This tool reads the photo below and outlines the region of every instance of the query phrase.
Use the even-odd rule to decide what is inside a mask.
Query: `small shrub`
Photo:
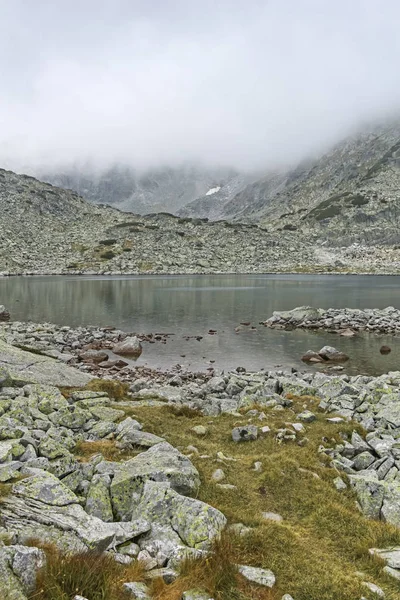
[[[196,418],[203,415],[201,412],[186,405],[178,406],[172,405],[168,405],[164,408],[172,414],[177,417]]]
[[[133,226],[137,226],[143,224],[139,221],[137,221],[131,220],[133,221],[129,221],[115,225],[116,228],[123,228]]]
[[[105,554],[98,554],[93,552],[81,553],[73,555],[64,554],[51,544],[42,544],[35,540],[30,540],[30,545],[40,547],[45,551],[47,560],[46,565],[38,574],[36,591],[30,595],[30,600],[71,600],[76,595],[80,595],[91,600],[124,600],[130,596],[123,590],[123,583],[129,581],[143,581],[143,571],[138,560],[126,567],[119,564],[111,557]]]
[[[129,390],[129,385],[125,383],[119,381],[102,379],[94,379],[87,384],[86,389],[93,391],[103,392],[109,395],[113,399],[117,401],[126,398]]]
[[[111,246],[118,242],[117,241],[116,239],[113,239],[109,238],[111,239],[106,239],[99,242],[100,245],[107,246]]]
[[[112,251],[111,250],[100,254],[100,258],[104,259],[109,260],[115,257],[117,255]]]

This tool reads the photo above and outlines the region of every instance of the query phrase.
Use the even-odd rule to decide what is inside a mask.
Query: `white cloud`
[[[120,0],[48,1],[0,0],[1,17],[0,28],[0,165],[22,168],[89,160],[100,165],[119,160],[141,168],[184,161],[199,161],[245,168],[261,168],[296,159],[339,138],[360,121],[388,114],[400,106],[400,81],[397,76],[400,48],[397,26],[400,16],[400,4],[395,0],[379,3],[374,0],[235,0],[203,0],[155,0],[151,2]]]

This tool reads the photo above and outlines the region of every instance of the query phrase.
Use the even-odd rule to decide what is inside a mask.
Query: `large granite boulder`
[[[114,514],[121,520],[130,520],[133,508],[140,498],[142,493],[144,483],[149,480],[169,483],[173,489],[182,494],[193,494],[197,491],[200,484],[199,473],[190,460],[167,442],[162,442],[153,446],[148,450],[129,460],[120,464],[114,473],[114,477],[110,487],[110,491]]]
[[[169,484],[151,481],[146,481],[140,500],[133,512],[134,518],[151,522],[153,528],[157,533],[155,537],[162,540],[163,534],[170,541],[174,533],[178,535],[181,541],[179,545],[206,551],[212,542],[223,530],[227,521],[225,516],[218,510],[198,500],[180,495],[171,488]]]
[[[48,384],[56,386],[73,387],[78,387],[86,385],[93,377],[50,357],[25,351],[8,344],[0,339],[0,368],[5,367],[9,375],[10,383],[14,385],[23,385],[31,383]]]
[[[139,357],[142,352],[142,346],[139,340],[136,336],[131,337],[127,337],[122,341],[115,344],[112,349],[115,354],[126,356]]]
[[[100,552],[121,543],[131,540],[150,530],[150,525],[142,520],[132,521],[128,523],[106,523],[96,517],[87,514],[80,504],[77,496],[53,475],[42,470],[30,469],[27,478],[13,485],[10,495],[2,499],[1,520],[5,527],[16,532],[20,543],[23,543],[30,538],[37,538],[44,542],[53,542],[63,550],[74,551],[92,550]]]

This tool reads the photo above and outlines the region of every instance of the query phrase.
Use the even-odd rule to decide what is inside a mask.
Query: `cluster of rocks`
[[[220,535],[226,524],[226,518],[220,511],[194,498],[200,485],[199,474],[189,458],[161,438],[143,430],[142,425],[111,406],[111,401],[107,393],[84,390],[74,391],[66,398],[59,390],[58,385],[83,385],[90,380],[90,376],[51,358],[32,354],[3,343],[0,349],[1,358],[7,357],[9,369],[0,368],[0,485],[9,484],[7,492],[2,492],[0,512],[0,540],[10,545],[0,549],[0,573],[6,590],[13,590],[13,600],[24,600],[31,591],[37,569],[43,566],[45,558],[41,551],[24,545],[32,538],[51,543],[68,552],[94,551],[111,553],[115,560],[124,564],[137,560],[141,561],[150,578],[162,576],[167,583],[177,578],[180,562],[187,557],[200,557],[207,553],[214,538]],[[85,462],[78,461],[73,452],[78,442],[91,442],[111,439],[121,451],[131,450],[137,456],[121,462],[106,461],[100,453]],[[270,586],[276,581],[271,571],[239,565],[238,570],[251,581]],[[29,576],[21,577],[21,559]],[[128,582],[134,599],[136,586]]]
[[[264,326],[280,329],[293,329],[298,328],[314,330],[318,329],[331,331],[351,336],[355,332],[370,332],[386,334],[400,334],[400,310],[393,307],[388,307],[384,309],[335,309],[331,308],[327,309],[315,308],[307,306],[302,306],[289,311],[275,311],[272,316],[264,322]]]
[[[130,375],[128,397],[116,409],[106,393],[84,390],[73,391],[67,399],[59,390],[59,386],[80,387],[89,382],[92,376],[81,356],[82,352],[102,352],[85,346],[118,344],[127,335],[107,329],[75,329],[6,322],[1,328],[5,341],[0,341],[0,483],[10,484],[9,492],[1,498],[1,536],[11,545],[4,558],[0,551],[0,568],[21,592],[20,599],[26,598],[28,587],[22,582],[14,565],[13,553],[25,552],[24,545],[32,537],[55,544],[64,550],[78,551],[92,549],[111,553],[118,562],[142,561],[150,577],[161,576],[170,582],[178,575],[180,561],[187,556],[202,556],[225,527],[227,521],[221,512],[193,498],[200,483],[198,473],[188,456],[172,446],[164,439],[145,431],[140,423],[124,415],[124,408],[141,405],[187,407],[212,417],[227,413],[244,419],[245,423],[232,429],[232,440],[237,443],[251,442],[260,436],[273,434],[267,424],[269,409],[276,411],[292,408],[294,417],[273,433],[277,443],[307,444],[306,425],[317,417],[305,407],[296,411],[293,397],[318,397],[320,410],[341,416],[326,416],[327,423],[352,419],[360,423],[368,432],[365,440],[355,432],[335,448],[321,446],[320,451],[330,456],[332,466],[347,475],[334,480],[338,489],[345,488],[347,479],[356,491],[361,509],[366,515],[400,526],[400,371],[376,377],[339,375],[334,377],[319,373],[298,373],[291,370],[250,373],[241,368],[234,372],[209,375],[143,372]],[[96,454],[86,462],[78,461],[74,453],[76,443],[112,440],[117,448],[134,456],[122,462],[109,461]],[[270,571],[238,565],[240,572],[254,582],[274,581]],[[218,485],[235,487],[221,482],[225,476],[221,468],[212,475]],[[30,564],[41,565],[41,553],[29,555]],[[194,433],[199,436],[207,435],[207,428],[199,425]],[[21,346],[30,347],[35,353],[22,350]],[[262,469],[262,465],[254,463],[254,471]],[[66,362],[82,367],[77,369]]]
[[[181,365],[175,365],[169,370],[157,370],[141,365],[136,365],[135,360],[142,351],[144,344],[160,343],[164,345],[169,334],[140,334],[123,332],[112,327],[72,327],[46,323],[42,324],[13,321],[8,323],[0,323],[0,348],[3,340],[8,344],[16,348],[24,349],[35,354],[34,360],[40,360],[49,357],[101,378],[110,378],[129,383],[142,376],[157,382],[168,382],[179,374],[182,381],[207,380],[212,376],[213,371],[195,373],[191,372],[182,372]],[[0,349],[0,366],[2,364]]]

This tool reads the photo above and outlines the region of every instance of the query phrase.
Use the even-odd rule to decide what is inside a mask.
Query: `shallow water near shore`
[[[0,304],[4,304],[11,313],[13,320],[55,323],[72,326],[84,325],[113,326],[127,331],[146,334],[159,332],[172,334],[166,343],[144,343],[144,351],[136,363],[153,367],[168,368],[179,363],[185,369],[202,370],[209,368],[233,369],[240,365],[250,370],[296,367],[302,370],[308,369],[299,358],[309,349],[318,350],[325,344],[333,345],[348,354],[352,359],[344,365],[344,372],[353,374],[362,373],[376,375],[392,370],[400,370],[400,337],[368,335],[346,338],[325,332],[270,330],[258,324],[277,310],[289,310],[297,306],[306,305],[325,308],[384,308],[390,305],[400,307],[400,278],[392,276],[251,275],[189,276],[59,277],[20,277],[0,279]],[[387,356],[382,356],[378,349],[384,344],[389,345],[393,351]],[[188,336],[203,336],[200,341]],[[239,326],[241,322],[252,324]],[[217,331],[210,335],[209,330]]]

